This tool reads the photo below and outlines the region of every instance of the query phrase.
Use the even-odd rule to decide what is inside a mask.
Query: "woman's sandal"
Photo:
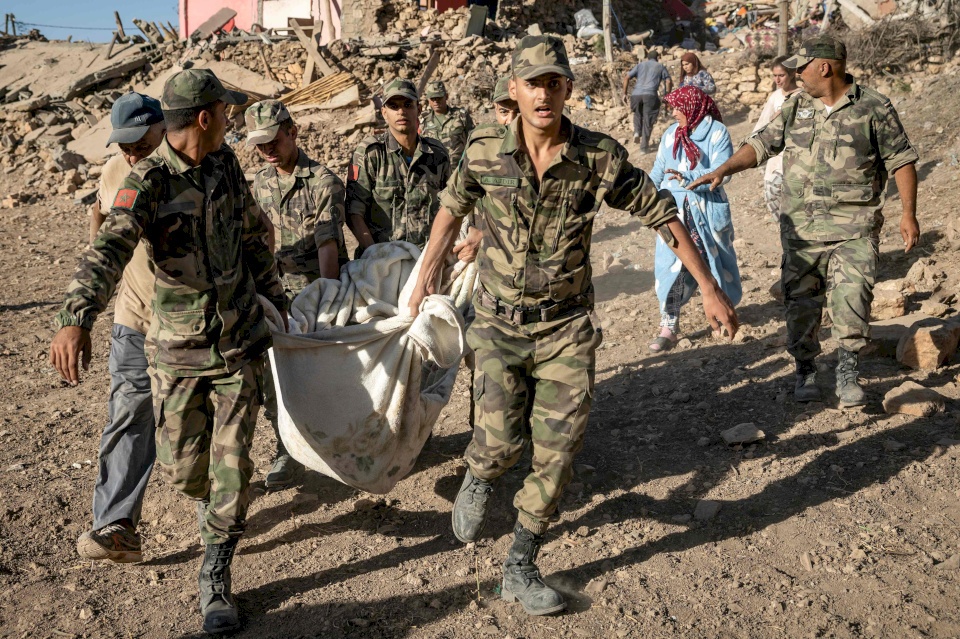
[[[653,352],[665,352],[671,349],[676,345],[678,340],[676,337],[672,338],[664,336],[657,336],[648,346],[649,350]]]

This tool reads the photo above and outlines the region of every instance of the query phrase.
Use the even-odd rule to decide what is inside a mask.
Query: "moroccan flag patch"
[[[140,193],[140,192],[134,189],[125,188],[119,190],[112,207],[116,208],[133,209]]]
[[[348,180],[357,180],[359,175],[359,166],[355,164],[351,164],[350,166]]]

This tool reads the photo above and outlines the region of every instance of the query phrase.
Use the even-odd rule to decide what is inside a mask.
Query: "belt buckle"
[[[539,310],[540,320],[542,322],[546,322],[555,318],[559,311],[560,301],[548,306],[541,306]]]

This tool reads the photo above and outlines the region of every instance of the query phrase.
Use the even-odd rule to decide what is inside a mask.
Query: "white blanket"
[[[465,349],[463,311],[469,306],[476,279],[476,266],[458,263],[445,279],[454,278],[447,295],[427,296],[416,319],[410,319],[406,306],[419,269],[420,250],[405,241],[375,245],[342,269],[339,281],[319,279],[303,290],[294,301],[290,313],[290,332],[284,334],[277,310],[261,296],[274,330],[270,353],[278,399],[280,436],[291,455],[306,466],[358,489],[384,494],[410,472],[444,405],[448,402],[459,363]]]

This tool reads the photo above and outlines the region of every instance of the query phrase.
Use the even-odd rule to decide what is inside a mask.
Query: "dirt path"
[[[764,219],[758,170],[735,178],[729,188],[746,291],[739,312],[745,327],[734,345],[705,337],[697,300],[685,309],[687,348],[656,357],[645,348],[658,320],[651,275],[653,236],[619,211],[600,215],[594,241],[595,283],[606,337],[598,358],[598,383],[589,432],[561,513],[539,561],[549,581],[569,594],[572,612],[556,618],[530,619],[494,593],[514,518],[510,500],[523,478],[524,461],[500,482],[485,539],[466,549],[449,531],[449,510],[463,470],[468,392],[463,376],[416,471],[385,498],[362,494],[311,472],[284,492],[265,493],[262,481],[270,461],[273,434],[263,421],[255,445],[255,499],[234,573],[235,589],[248,621],[243,637],[461,638],[466,637],[739,637],[960,637],[957,556],[960,552],[958,364],[927,375],[904,369],[893,359],[872,357],[862,366],[871,403],[863,409],[838,411],[833,400],[801,407],[791,400],[792,364],[784,349],[782,311],[768,291],[779,275],[777,230]],[[196,574],[201,555],[191,504],[153,476],[144,509],[145,563],[131,567],[79,561],[73,542],[88,526],[98,440],[105,416],[110,313],[94,329],[94,360],[79,390],[62,387],[46,360],[51,318],[85,241],[86,217],[79,208],[49,197],[47,205],[0,211],[0,373],[0,479],[0,637],[197,637]],[[883,278],[900,277],[921,256],[946,273],[945,290],[957,290],[960,263],[942,238],[943,225],[956,211],[957,170],[949,149],[956,135],[942,132],[944,104],[956,104],[956,78],[941,78],[918,96],[899,96],[900,113],[922,155],[920,213],[925,245],[907,257],[898,252],[899,201],[890,200],[883,244]],[[882,413],[882,394],[907,378],[935,388],[951,400],[946,413],[925,419]],[[722,445],[720,430],[749,421],[766,431],[766,441],[740,450]],[[702,498],[721,503],[718,515],[703,522],[691,516]],[[831,378],[836,344],[825,331],[824,379]],[[17,189],[18,176],[0,175],[0,192]],[[732,132],[739,139],[749,126],[738,122]],[[604,273],[605,253],[619,262]],[[639,159],[648,169],[653,155]]]

